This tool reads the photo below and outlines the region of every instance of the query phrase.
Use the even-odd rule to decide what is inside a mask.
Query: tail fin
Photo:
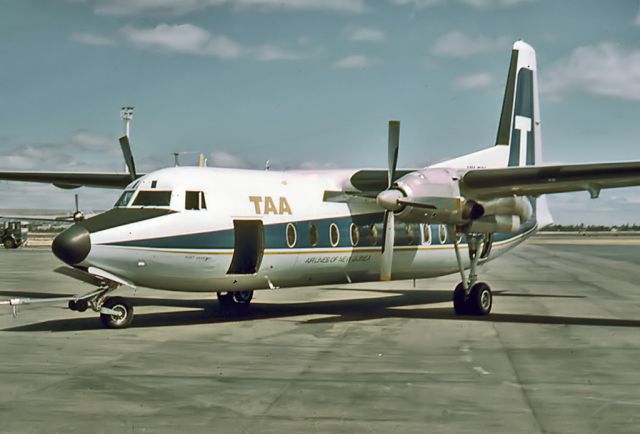
[[[531,46],[521,40],[514,43],[496,140],[496,146],[509,146],[507,166],[522,166],[539,164],[542,160],[541,147],[540,118],[536,56],[535,51]]]
[[[536,165],[542,163],[542,153],[541,130],[536,55],[535,51],[531,46],[522,41],[516,41],[513,46],[507,81],[496,140],[496,146],[507,146],[509,150],[507,165],[511,167]],[[547,205],[546,198],[543,196],[538,198],[530,198],[538,228],[542,228],[554,222]]]

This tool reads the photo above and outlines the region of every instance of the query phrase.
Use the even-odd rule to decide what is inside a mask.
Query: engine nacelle
[[[531,204],[527,198],[514,196],[512,197],[500,198],[485,202],[479,203],[484,209],[484,215],[487,216],[499,215],[506,216],[518,216],[521,222],[525,222],[531,218],[533,211]]]
[[[461,199],[458,183],[459,176],[455,170],[435,168],[437,169],[423,169],[406,175],[396,181],[393,188],[386,193],[387,198],[378,198],[388,202],[385,208],[395,210],[397,219],[409,223],[462,224],[481,217],[484,209],[474,201]],[[434,205],[435,209],[412,205],[412,203]],[[397,207],[391,204],[397,199]]]
[[[518,231],[521,223],[521,221],[519,217],[515,215],[495,215],[491,216],[485,216],[472,222],[464,228],[465,232],[476,233],[498,232],[505,233],[514,233]]]

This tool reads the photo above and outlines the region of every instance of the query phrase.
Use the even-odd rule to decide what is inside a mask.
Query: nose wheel
[[[100,319],[103,325],[107,328],[120,329],[125,328],[131,324],[134,315],[133,306],[130,301],[122,297],[112,297],[105,300],[100,310]]]
[[[483,282],[477,282],[477,266],[479,258],[479,251],[482,244],[482,236],[478,234],[467,234],[470,262],[470,267],[468,279],[465,275],[464,265],[462,262],[454,226],[449,227],[450,236],[453,241],[457,262],[462,280],[456,287],[453,294],[453,303],[456,314],[461,315],[476,315],[481,316],[490,314],[492,306],[492,292],[490,286]]]

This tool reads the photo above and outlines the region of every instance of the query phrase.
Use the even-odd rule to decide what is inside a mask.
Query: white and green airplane
[[[411,170],[396,169],[400,122],[389,121],[388,169],[266,171],[196,167],[170,167],[142,175],[137,173],[126,135],[120,141],[129,173],[0,172],[0,179],[50,183],[66,189],[82,186],[125,189],[113,208],[96,216],[79,221],[54,239],[52,252],[69,266],[56,270],[97,286],[91,293],[65,298],[34,299],[16,298],[2,302],[13,306],[42,301],[67,301],[71,310],[95,309],[106,327],[123,328],[133,320],[133,305],[123,297],[110,297],[113,291],[122,286],[181,291],[216,292],[221,308],[242,310],[249,306],[254,290],[399,279],[427,278],[459,272],[462,280],[453,291],[453,306],[458,315],[489,315],[493,296],[489,285],[478,281],[478,265],[500,256],[552,222],[543,194],[584,190],[597,197],[601,189],[640,185],[640,162],[543,166],[537,72],[535,50],[520,40],[513,47],[495,146],[435,165]]]

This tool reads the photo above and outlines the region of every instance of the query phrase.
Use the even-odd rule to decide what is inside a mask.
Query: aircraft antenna
[[[129,138],[130,130],[130,124],[133,118],[134,111],[134,107],[132,106],[125,106],[121,108],[120,116],[123,121],[124,125],[124,135]]]

